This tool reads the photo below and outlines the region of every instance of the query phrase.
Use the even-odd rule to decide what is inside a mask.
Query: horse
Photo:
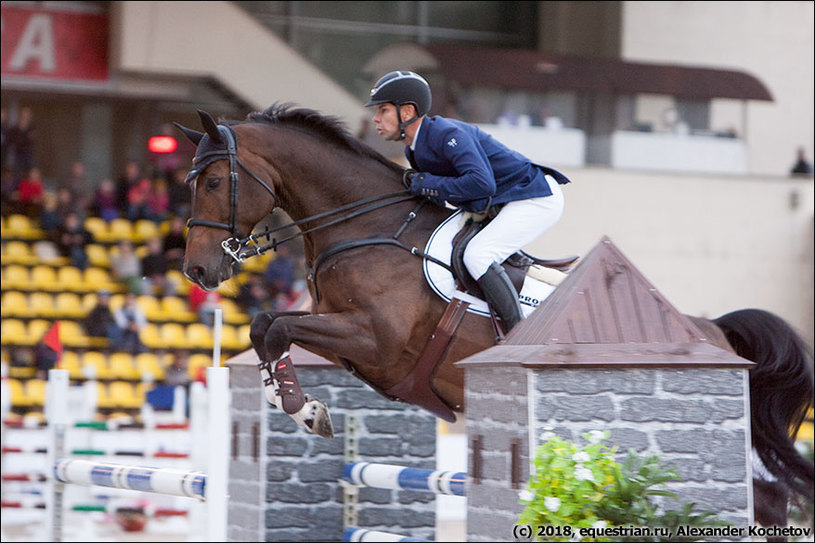
[[[426,255],[421,251],[438,225],[451,216],[451,210],[411,196],[402,183],[403,169],[352,136],[337,118],[288,104],[275,104],[263,112],[250,113],[243,121],[214,120],[207,112],[198,110],[204,133],[175,124],[198,147],[187,181],[191,188],[192,203],[183,272],[189,280],[211,291],[230,278],[243,260],[284,243],[272,237],[274,230],[250,235],[257,224],[278,207],[289,215],[303,239],[312,311],[262,313],[253,318],[249,335],[258,359],[268,401],[289,414],[302,427],[324,437],[333,437],[330,418],[323,402],[302,393],[288,354],[292,342],[346,369],[391,399],[412,402],[443,418],[464,410],[463,371],[453,363],[495,344],[495,322],[469,312],[460,317],[459,330],[440,353],[437,367],[416,372],[423,351],[448,305],[429,288],[421,269]],[[712,320],[690,317],[715,345],[757,363],[750,376],[752,438],[755,452],[769,475],[756,479],[756,519],[766,525],[785,525],[787,495],[813,501],[813,466],[796,451],[793,438],[813,401],[812,352],[788,323],[766,311],[744,309]],[[432,390],[431,400],[415,392]]]

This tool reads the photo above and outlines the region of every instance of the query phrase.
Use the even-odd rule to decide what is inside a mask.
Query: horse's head
[[[277,203],[270,166],[251,153],[241,153],[238,147],[238,135],[233,127],[216,123],[210,114],[198,110],[205,132],[200,132],[175,124],[198,147],[186,182],[191,188],[192,202],[183,271],[188,278],[207,290],[214,290],[222,282],[230,278],[244,239],[249,235],[254,227]]]

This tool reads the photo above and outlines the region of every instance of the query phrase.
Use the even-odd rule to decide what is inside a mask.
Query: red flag
[[[59,321],[55,321],[51,328],[45,333],[42,339],[42,343],[53,350],[57,355],[57,361],[61,360],[62,350],[62,345],[59,334]]]

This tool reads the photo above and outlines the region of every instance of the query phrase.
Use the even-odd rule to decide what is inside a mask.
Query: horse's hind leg
[[[264,392],[268,402],[292,417],[298,424],[319,435],[329,438],[333,437],[333,428],[327,408],[324,403],[303,393],[290,358],[287,351],[279,354],[270,353],[266,346],[265,336],[275,319],[281,316],[297,316],[308,315],[308,312],[287,312],[285,313],[267,313],[259,315],[253,320],[250,331],[250,337],[260,360],[258,366],[264,385]]]

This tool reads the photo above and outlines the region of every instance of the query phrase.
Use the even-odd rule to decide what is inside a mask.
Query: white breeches
[[[463,255],[464,264],[473,278],[478,279],[486,272],[492,262],[502,262],[511,255],[536,239],[559,220],[563,212],[564,200],[560,185],[548,174],[546,178],[553,194],[549,196],[509,202],[502,209],[495,218],[470,241]]]

